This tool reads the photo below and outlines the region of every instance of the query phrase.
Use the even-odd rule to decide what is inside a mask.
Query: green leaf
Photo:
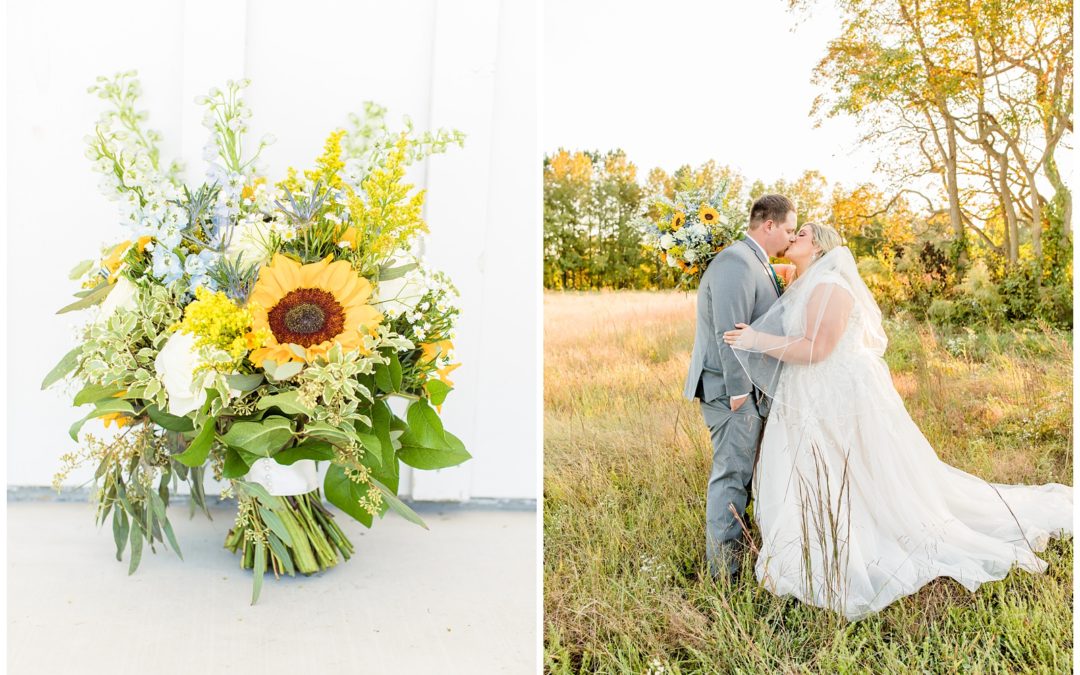
[[[268,534],[267,539],[269,546],[274,555],[279,559],[284,567],[286,572],[291,576],[295,575],[295,570],[289,553],[283,542],[272,532]]]
[[[91,293],[57,311],[57,315],[86,308],[100,303],[114,288],[116,284],[110,284],[106,282],[93,289]]]
[[[69,273],[69,280],[76,280],[80,278],[92,269],[95,264],[95,260],[83,260],[76,265]]]
[[[265,457],[270,457],[283,446],[293,435],[291,421],[287,418],[279,416],[269,416],[259,422],[241,421],[234,423],[222,438],[225,443],[252,456]]]
[[[302,414],[305,415],[310,415],[312,411],[298,403],[298,393],[295,389],[288,392],[262,397],[257,404],[257,409],[265,410],[271,407],[277,407],[284,413],[294,415]]]
[[[176,416],[161,410],[156,405],[150,405],[146,408],[146,412],[153,422],[159,426],[170,431],[179,432],[189,432],[194,430],[194,423],[191,418],[184,416]]]
[[[125,390],[114,385],[107,386],[88,384],[78,392],[73,400],[73,405],[78,406],[96,402],[103,399],[113,398],[118,394]]]
[[[41,385],[42,390],[47,388],[64,377],[76,368],[78,357],[82,347],[80,346],[73,349],[63,356],[59,363],[46,375]]]
[[[369,433],[357,433],[360,441],[364,448],[365,452],[364,456],[365,460],[369,458],[379,467],[382,463],[382,446],[377,436]]]
[[[199,467],[206,461],[212,446],[215,434],[216,418],[207,418],[198,434],[184,452],[173,456],[174,459],[189,467]]]
[[[402,384],[402,367],[399,359],[396,353],[391,353],[388,368],[392,386],[394,391],[400,391]]]
[[[134,414],[134,410],[128,401],[121,399],[107,399],[98,402],[94,410],[81,419],[75,422],[69,429],[69,436],[78,443],[78,434],[86,421],[103,416],[110,413],[117,412],[123,412]]]
[[[298,374],[303,369],[303,363],[293,361],[281,365],[276,369],[275,376],[276,380],[286,380]]]
[[[438,413],[423,399],[411,402],[406,413],[410,434],[418,446],[433,448],[443,448],[447,447],[443,426]]]
[[[347,443],[354,440],[355,432],[351,433],[352,429],[350,425],[348,432],[344,429],[325,422],[313,422],[308,424],[304,428],[304,432],[309,436],[329,441],[332,443]]]
[[[116,507],[113,513],[113,527],[114,539],[117,547],[116,554],[117,561],[122,561],[122,555],[126,545],[129,532],[129,522],[125,510],[120,507]]]
[[[402,462],[417,469],[430,470],[440,469],[458,465],[471,458],[461,441],[446,431],[445,436],[447,448],[433,448],[416,443],[409,433],[403,434],[401,438],[402,446],[398,451],[398,456]]]
[[[382,494],[384,502],[388,504],[391,509],[409,521],[414,523],[426,529],[429,529],[425,522],[409,507],[400,500],[393,491],[376,479],[372,478],[372,482]]]
[[[380,364],[375,367],[374,375],[377,387],[382,391],[386,393],[394,393],[393,384],[389,369],[386,364]]]
[[[243,481],[237,481],[236,485],[240,486],[243,490],[260,501],[265,506],[274,511],[281,507],[281,503],[279,499],[273,496],[261,485],[255,482]]]
[[[283,450],[274,455],[274,460],[278,463],[284,465],[290,465],[302,459],[309,459],[319,461],[325,461],[333,459],[335,452],[334,446],[325,441],[316,439],[308,439],[294,447]]]
[[[150,492],[152,507],[159,520],[171,546],[182,561],[183,557],[172,528],[167,518],[164,501],[156,492]]]
[[[359,503],[359,499],[365,495],[368,490],[367,486],[358,485],[349,479],[343,468],[336,464],[331,464],[327,472],[324,482],[324,491],[328,500],[344,512],[366,526],[370,528],[373,522],[372,515],[362,508]]]
[[[131,575],[135,572],[141,560],[142,551],[144,538],[142,529],[137,520],[131,524],[130,535],[131,556],[128,573]]]
[[[263,375],[257,374],[234,374],[226,376],[226,380],[230,388],[245,392],[253,390],[259,386],[265,379]]]
[[[431,404],[436,405],[442,405],[448,394],[452,389],[450,386],[439,380],[429,380],[424,386],[429,396]]]
[[[384,483],[396,492],[399,486],[399,472],[398,459],[389,433],[392,427],[392,420],[396,419],[385,400],[377,400],[372,409],[372,430],[379,441],[381,447],[382,457],[381,467],[377,474]]]
[[[261,541],[257,541],[255,546],[253,570],[253,587],[251,605],[255,605],[260,594],[267,563],[266,557],[267,553],[265,544]]]
[[[417,263],[411,263],[393,267],[383,265],[379,271],[378,281],[383,282],[393,280],[402,277],[410,271],[417,268]]]
[[[245,475],[250,471],[250,467],[244,460],[239,452],[234,448],[228,446],[226,447],[223,471],[223,477],[231,479],[240,478]]]
[[[287,546],[292,547],[292,540],[287,529],[279,516],[263,506],[259,506],[258,511],[263,520],[274,534],[276,534]]]

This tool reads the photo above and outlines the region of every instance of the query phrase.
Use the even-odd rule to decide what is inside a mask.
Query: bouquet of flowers
[[[145,127],[146,113],[135,109],[140,90],[134,71],[99,79],[90,91],[111,104],[87,139],[87,155],[101,176],[101,191],[117,203],[126,237],[73,269],[71,279],[82,282],[75,301],[59,312],[98,308],[82,330],[78,343],[45,378],[43,389],[65,378],[73,382],[74,404],[90,408],[69,430],[80,449],[66,455],[53,484],[58,488],[76,465],[96,463],[94,494],[99,525],[111,515],[118,560],[130,549],[130,574],[137,569],[145,543],[180,550],[166,512],[171,494],[182,480],[190,485],[192,511],[207,510],[203,485],[206,472],[227,483],[221,495],[237,499],[237,518],[224,543],[254,575],[253,604],[258,598],[264,574],[313,574],[348,559],[355,549],[322,499],[368,527],[389,508],[423,527],[423,521],[397,497],[400,462],[421,470],[455,466],[471,457],[460,440],[444,428],[438,413],[452,386],[456,289],[445,275],[429,268],[413,251],[417,235],[429,231],[421,216],[424,193],[403,181],[408,164],[464,142],[460,131],[416,133],[407,119],[404,130],[390,131],[383,108],[368,102],[349,128],[332,131],[314,168],[269,184],[257,159],[273,138],[245,144],[250,111],[240,95],[250,81],[231,82],[198,98],[210,136],[203,155],[210,165],[203,185],[182,185],[179,163],[164,164],[158,152],[159,133]],[[118,428],[116,438],[100,439],[79,430],[94,417]],[[410,401],[402,418],[387,403],[392,395]],[[316,462],[329,462],[320,491]]]
[[[646,249],[657,253],[666,265],[680,269],[679,284],[685,288],[693,286],[713,257],[726,246],[742,237],[746,228],[745,217],[739,210],[728,207],[723,198],[727,191],[727,184],[723,183],[713,192],[700,188],[676,192],[673,200],[661,195],[646,203],[644,212],[637,221],[644,234],[643,243]]]

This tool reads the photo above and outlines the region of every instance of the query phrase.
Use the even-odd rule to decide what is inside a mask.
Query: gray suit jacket
[[[706,401],[753,392],[753,385],[730,347],[723,342],[722,335],[740,322],[749,324],[764,314],[779,297],[779,291],[768,266],[768,258],[753,243],[743,239],[728,246],[711,261],[703,274],[698,291],[695,343],[683,395],[690,400],[695,398],[699,379],[701,380]]]

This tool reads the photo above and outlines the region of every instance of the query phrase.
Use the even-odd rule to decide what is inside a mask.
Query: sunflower
[[[685,221],[685,213],[681,211],[677,211],[672,219],[671,226],[671,231],[677,231],[684,225]]]
[[[303,265],[278,253],[269,264],[262,269],[250,297],[253,335],[262,332],[266,337],[261,347],[254,349],[248,358],[258,366],[268,358],[280,363],[294,360],[308,362],[324,354],[337,343],[346,351],[354,349],[364,350],[362,336],[365,331],[372,335],[383,316],[367,302],[373,292],[370,282],[356,273],[347,261],[332,262],[332,255],[316,263]]]
[[[700,207],[699,212],[699,218],[702,223],[708,225],[713,225],[720,221],[720,214],[716,209],[707,204],[703,203]]]

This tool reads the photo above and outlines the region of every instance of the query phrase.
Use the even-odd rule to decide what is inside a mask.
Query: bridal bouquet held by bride
[[[880,310],[858,272],[854,258],[833,228],[809,223],[799,229],[785,256],[796,265],[796,278],[764,315],[726,331],[723,337],[753,384],[772,401],[753,478],[754,516],[760,527],[762,542],[755,565],[756,578],[772,592],[831,609],[854,621],[876,612],[938,577],[951,577],[973,592],[983,582],[1003,579],[1014,566],[1032,572],[1044,572],[1048,564],[1037,556],[1052,538],[1072,535],[1073,487],[1055,483],[1037,486],[994,484],[944,463],[908,414],[882,357],[887,343]]]
[[[111,517],[118,561],[127,548],[134,573],[145,545],[161,544],[181,553],[165,508],[180,481],[190,484],[192,510],[206,509],[203,483],[206,472],[227,483],[221,495],[236,497],[238,516],[224,543],[254,575],[252,602],[257,601],[264,574],[313,574],[350,558],[355,548],[322,498],[367,527],[390,508],[423,527],[423,521],[397,497],[400,462],[418,469],[437,469],[461,463],[471,457],[459,439],[444,429],[438,411],[451,389],[456,290],[445,275],[431,269],[413,252],[416,239],[428,229],[421,216],[424,194],[404,181],[406,166],[464,140],[459,131],[414,134],[411,122],[397,132],[386,127],[384,108],[368,103],[363,114],[351,116],[351,128],[332,131],[314,168],[270,185],[257,160],[272,138],[253,144],[244,138],[251,112],[240,96],[248,81],[233,82],[196,99],[205,109],[207,175],[200,186],[183,185],[178,164],[165,165],[159,155],[159,134],[145,127],[146,113],[134,109],[141,89],[133,71],[100,80],[90,91],[111,105],[87,140],[87,155],[101,176],[101,189],[119,208],[124,237],[71,272],[83,288],[64,312],[97,307],[75,346],[45,378],[43,388],[66,378],[72,382],[75,405],[90,409],[69,431],[81,449],[67,455],[55,481],[58,490],[73,467],[93,462],[98,523]],[[104,440],[79,431],[94,417],[118,428],[115,438]],[[409,401],[401,417],[387,402],[392,395]],[[328,463],[320,491],[315,462]]]

